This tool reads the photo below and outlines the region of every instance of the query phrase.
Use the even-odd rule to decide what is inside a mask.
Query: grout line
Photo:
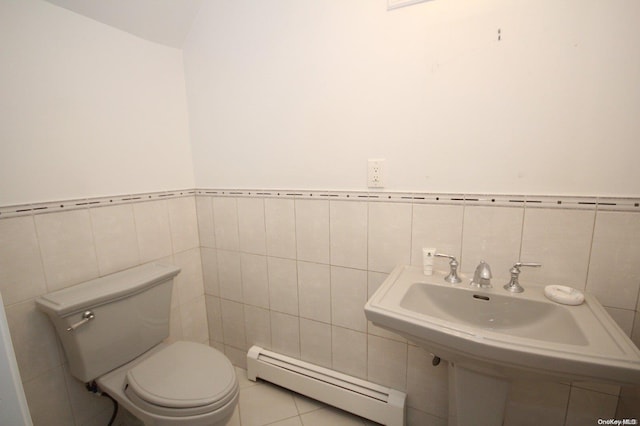
[[[572,387],[570,383],[569,385],[569,391],[567,397],[567,401],[566,403],[564,416],[562,424],[565,425],[569,414],[569,409],[571,401],[571,396],[573,388],[573,385]]]
[[[299,359],[302,359],[302,333],[301,326],[300,303],[299,273],[298,261],[299,263],[298,254],[298,228],[297,224],[298,204],[296,198],[293,201],[293,222],[294,246],[295,258],[292,260],[295,262],[296,286],[296,306],[298,329],[298,349]]]
[[[464,259],[463,255],[464,249],[465,222],[466,212],[466,205],[462,204],[462,212],[460,238],[460,249],[458,261],[459,263],[459,268],[458,272],[462,274],[464,263]]]
[[[93,253],[95,257],[96,266],[99,276],[103,276],[103,271],[101,268],[100,260],[98,254],[96,242],[96,235],[94,223],[94,217],[90,209],[87,209],[88,220],[91,233],[91,239],[92,243]]]
[[[333,309],[332,274],[332,268],[331,264],[332,254],[331,246],[332,248],[331,229],[332,222],[331,221],[332,202],[330,199],[328,203],[329,241],[329,255],[328,276],[329,280],[328,282],[329,304],[329,328],[330,360],[330,364],[331,368],[334,368],[334,353],[333,340],[334,336],[333,329]]]
[[[366,279],[366,293],[368,297],[368,287],[370,266],[369,261],[370,258],[369,253],[370,242],[371,226],[371,202],[367,200],[367,208],[366,219],[367,223],[366,228],[366,273],[365,271]],[[365,363],[364,368],[365,376],[369,379],[369,342],[370,336],[368,330],[368,321],[365,317]]]
[[[589,252],[587,260],[587,267],[585,277],[584,287],[584,291],[587,291],[587,289],[591,267],[592,256],[593,252],[596,233],[596,227],[598,215],[598,210],[596,209],[594,213],[590,244],[589,248]]]
[[[520,232],[520,238],[519,251],[517,259],[518,262],[522,262],[522,254],[524,243],[524,232],[527,214],[527,207],[526,202],[523,207],[522,218],[522,222]]]
[[[45,290],[46,288],[46,294],[54,290],[50,288],[49,277],[48,279],[46,268],[45,269],[44,256],[42,250],[43,250],[41,242],[42,237],[37,225],[35,215],[28,215],[31,217],[31,221],[33,228],[35,237],[37,242],[38,252],[38,258],[40,262],[40,265],[42,269],[42,274]]]

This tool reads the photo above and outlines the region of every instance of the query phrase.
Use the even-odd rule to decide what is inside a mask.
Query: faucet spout
[[[491,281],[492,275],[490,267],[483,259],[476,268],[473,279],[469,285],[482,288],[492,288]]]

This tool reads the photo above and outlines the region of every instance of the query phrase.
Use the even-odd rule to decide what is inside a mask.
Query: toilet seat
[[[238,387],[234,368],[230,362],[223,354],[211,347],[191,342],[177,341],[163,348],[128,370],[126,374],[124,392],[132,402],[148,412],[162,415],[178,417],[193,416],[221,409],[236,399]]]

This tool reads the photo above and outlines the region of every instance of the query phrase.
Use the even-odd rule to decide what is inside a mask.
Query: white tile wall
[[[143,263],[169,256],[172,254],[171,234],[166,200],[159,201],[150,201],[133,205],[137,237],[140,255],[140,261]]]
[[[636,305],[635,318],[633,325],[633,329],[631,335],[632,340],[635,344],[636,346],[640,347],[640,313],[639,315],[640,307],[640,297],[639,300]]]
[[[267,263],[267,257],[265,256],[246,253],[241,253],[241,277],[244,303],[248,305],[258,306],[264,308],[269,308],[269,279]]]
[[[411,263],[415,265],[422,265],[422,247],[436,247],[438,252],[454,256],[461,260],[462,232],[464,206],[460,205],[445,205],[415,204],[413,208],[412,229],[412,248]],[[435,268],[446,268],[449,260],[437,258]]]
[[[631,310],[635,309],[640,287],[640,279],[638,279],[638,259],[640,259],[640,215],[624,212],[599,212],[595,222],[591,260],[589,264],[589,274],[587,282],[587,290],[595,294],[603,305]]]
[[[332,328],[332,368],[338,371],[360,378],[366,379],[367,375],[367,334],[350,329],[334,326]]]
[[[447,365],[431,366],[431,355],[401,337],[367,323],[361,307],[397,263],[421,264],[421,248],[428,245],[457,256],[468,273],[481,258],[490,263],[495,277],[506,277],[512,261],[541,261],[543,269],[522,271],[523,286],[541,281],[573,285],[593,292],[636,343],[640,342],[639,292],[636,265],[640,250],[640,216],[632,203],[622,209],[608,205],[602,211],[591,205],[536,203],[532,209],[524,203],[463,202],[464,196],[415,199],[397,196],[374,201],[344,193],[322,199],[305,196],[211,195],[137,198],[134,202],[120,201],[112,205],[66,210],[51,203],[53,213],[4,215],[0,222],[0,282],[25,388],[36,424],[51,424],[52,412],[62,425],[100,422],[108,415],[109,405],[89,399],[67,374],[64,355],[46,316],[35,310],[33,299],[38,295],[144,262],[161,259],[176,263],[184,269],[176,280],[172,304],[171,339],[209,340],[239,366],[244,366],[246,350],[254,344],[408,392],[409,424],[447,424]],[[519,383],[510,393],[506,424],[578,424],[588,416],[614,417],[618,388],[562,384]],[[447,269],[447,261],[439,258],[435,268]]]
[[[342,266],[367,270],[367,242],[368,222],[367,203],[354,201],[330,201],[330,259],[332,265]]]
[[[45,276],[40,254],[39,243],[33,218],[32,216],[14,218],[0,221],[0,291],[6,304],[9,305],[30,299],[46,292]]]
[[[326,323],[300,318],[300,339],[301,359],[308,362],[325,367],[331,368],[332,364],[332,352],[331,329],[331,325]]]
[[[404,391],[406,390],[408,357],[408,347],[404,343],[372,335],[368,335],[368,339],[367,368],[369,380],[375,383],[384,383],[393,388]]]
[[[329,264],[330,258],[329,225],[329,202],[322,200],[295,200],[296,235],[297,247],[297,258],[300,260],[325,264]]]
[[[268,309],[258,307],[249,305],[244,305],[244,316],[247,342],[264,347],[271,347],[271,326],[270,313]]]
[[[542,424],[555,425],[563,425],[566,414],[569,399],[570,387],[565,384],[544,382],[530,383],[517,382],[511,385],[509,392],[508,401],[505,413],[505,426],[537,426]]]
[[[243,302],[242,281],[241,254],[236,251],[217,250],[217,261],[218,279],[220,294],[222,298],[239,302]]]
[[[217,253],[216,249],[209,248],[203,246],[200,251],[201,253],[201,259],[203,274],[203,282],[206,294],[216,296],[220,296],[220,291],[218,269]]]
[[[215,238],[213,211],[212,198],[196,197],[196,207],[198,228],[200,244],[203,247],[216,247]]]
[[[407,398],[409,406],[441,418],[446,418],[448,411],[448,368],[447,363],[441,363],[436,368],[432,364],[432,355],[422,349],[412,345],[408,345],[407,378]]]
[[[298,317],[274,311],[271,311],[271,324],[272,346],[273,350],[280,353],[294,357],[300,358],[300,329]]]
[[[73,378],[65,365],[63,369],[64,378],[67,385],[69,400],[73,414],[77,424],[92,424],[103,425],[108,423],[112,413],[113,405],[107,398],[87,392],[84,384]]]
[[[30,300],[9,306],[6,312],[18,364],[23,382],[27,382],[61,365],[63,359],[59,349],[59,344],[53,327],[47,317],[37,310],[34,302]]]
[[[293,259],[296,258],[295,210],[294,200],[286,198],[270,198],[265,200],[265,213],[266,233],[267,253],[271,256],[281,257]]]
[[[178,341],[183,339],[182,320],[180,311],[180,307],[176,305],[177,306],[172,306],[170,316],[171,314],[170,321],[170,334],[168,340],[169,342],[173,342]]]
[[[266,255],[266,235],[265,216],[264,201],[259,198],[241,198],[237,200],[238,212],[239,239],[240,249],[244,252]]]
[[[241,350],[247,350],[244,315],[244,309],[242,304],[231,300],[221,299],[220,303],[221,307],[221,315],[223,335],[223,341],[227,344]]]
[[[413,202],[405,197],[380,198],[370,201],[340,194],[333,199],[318,199],[307,194],[278,196],[274,193],[261,196],[247,194],[197,197],[211,199],[213,204],[237,205],[237,219],[225,217],[226,226],[237,227],[241,242],[237,251],[219,244],[215,249],[222,302],[234,301],[243,305],[246,341],[219,341],[220,328],[224,328],[225,318],[217,314],[215,286],[211,284],[209,321],[210,339],[221,343],[232,359],[254,344],[349,374],[409,392],[409,424],[446,424],[448,405],[446,361],[434,368],[431,355],[402,337],[367,322],[362,309],[365,302],[384,280],[391,269],[398,263],[422,264],[421,247],[433,246],[460,259],[464,272],[471,272],[482,258],[490,263],[496,280],[507,280],[509,269],[515,261],[539,261],[544,268],[523,270],[522,284],[562,283],[603,293],[601,299],[611,314],[630,335],[634,330],[640,281],[632,278],[640,244],[640,213],[625,211],[597,211],[595,204],[579,205],[573,199],[558,205],[551,198],[527,207],[522,196],[516,204],[505,198],[495,202],[486,197],[477,202],[463,202],[463,196]],[[604,417],[613,416],[611,400],[616,400],[616,389],[601,387],[589,388],[553,383],[519,383],[511,392],[507,414],[507,424],[562,424],[579,418],[579,408],[585,394],[593,397],[593,409]],[[233,252],[242,258],[242,274],[229,285],[243,291],[222,290],[228,262],[235,264]],[[204,276],[215,275],[207,269],[205,258],[214,258],[213,247],[211,253],[203,251]],[[437,259],[435,268],[447,270],[447,259]],[[621,282],[611,283],[604,279],[608,271]],[[260,265],[246,271],[245,258]],[[215,223],[216,235],[228,232]],[[265,291],[264,261],[268,278]],[[266,290],[269,295],[267,306],[264,295]]]
[[[238,212],[235,198],[219,197],[212,198],[213,206],[213,215],[216,247],[221,249],[234,250],[238,250],[239,246],[238,221]],[[207,232],[201,229],[201,233]]]
[[[615,308],[604,306],[605,309],[618,325],[627,335],[632,336],[633,329],[634,311],[626,309]]]
[[[137,244],[135,222],[132,205],[119,205],[92,209],[90,211],[100,275],[105,275],[131,267],[140,263],[139,249]]]
[[[75,424],[77,419],[74,418],[65,381],[63,368],[60,366],[44,373],[31,380],[24,383],[24,389],[30,412],[34,425],[46,425],[65,426]]]
[[[410,264],[412,205],[408,203],[370,203],[368,211],[368,270],[389,273],[399,264]]]
[[[542,267],[523,271],[531,280],[543,283],[552,282],[583,289],[585,287],[590,255],[595,215],[595,211],[547,209],[527,209],[524,222],[522,248],[520,257],[523,262],[533,262],[542,263]]]
[[[98,263],[92,230],[89,209],[71,211],[46,214],[35,216],[35,221],[48,290],[52,291],[63,288],[73,284],[95,278],[99,276]]]
[[[201,296],[180,305],[181,330],[182,334],[180,340],[185,340],[208,344],[209,338],[207,323],[207,318],[205,298]]]
[[[195,197],[182,197],[167,200],[170,226],[170,232],[172,240],[173,252],[178,253],[192,248],[199,247],[199,231],[196,213]]]
[[[332,324],[362,332],[366,332],[367,322],[363,308],[367,300],[367,275],[366,271],[334,266],[331,269],[331,302]]]
[[[494,279],[508,280],[510,267],[520,258],[521,241],[524,209],[520,208],[476,206],[465,206],[464,212],[462,256],[460,262],[460,270],[471,275],[480,261],[484,260],[490,264]]]
[[[297,262],[298,274],[298,280],[299,302],[300,317],[327,323],[331,323],[331,266],[324,264],[320,264],[305,262]]]
[[[267,262],[268,266],[269,296],[269,302],[271,310],[292,315],[298,315],[298,303],[297,266],[294,260],[281,258],[269,257]]]
[[[217,297],[206,295],[205,297],[207,316],[210,341],[213,342],[222,344],[224,342],[224,338],[222,324],[222,317],[221,302],[219,297]]]
[[[174,289],[177,290],[177,294],[174,293],[174,300],[177,295],[175,302],[181,305],[192,302],[196,299],[202,299],[204,291],[201,257],[199,248],[194,248],[174,254],[172,263],[181,268],[181,272],[174,280]]]
[[[600,418],[607,419],[615,417],[617,402],[617,397],[613,395],[585,390],[572,386],[565,425],[570,426],[582,426]]]
[[[616,418],[633,418],[638,416],[638,407],[640,407],[640,387],[636,386],[626,386],[622,387],[616,413]]]
[[[162,198],[138,197],[135,202],[121,201],[112,204],[108,199],[97,207],[67,206],[72,203],[51,203],[51,213],[13,215],[0,221],[0,290],[3,294],[13,342],[32,417],[36,425],[65,425],[106,424],[111,413],[111,403],[104,398],[98,398],[87,393],[83,385],[68,373],[64,353],[49,319],[35,307],[34,297],[94,278],[154,260],[169,261],[183,268],[174,283],[169,340],[185,339],[208,343],[210,334],[215,335],[220,309],[205,299],[202,259],[207,259],[209,281],[217,284],[218,274],[209,259],[217,254],[212,247],[202,256],[195,197],[191,195]],[[199,200],[201,218],[206,217],[206,206],[212,200]],[[207,221],[201,220],[204,235],[212,236],[213,219],[211,215],[210,230],[206,230]],[[211,331],[208,326],[208,311],[213,315]],[[213,292],[218,288],[210,284],[207,292]],[[215,241],[210,238],[206,243],[215,246]],[[218,341],[224,341],[221,333]]]

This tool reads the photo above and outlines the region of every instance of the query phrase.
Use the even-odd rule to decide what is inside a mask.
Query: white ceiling
[[[125,31],[150,41],[178,48],[182,47],[190,28],[203,0],[44,0],[108,25]]]

